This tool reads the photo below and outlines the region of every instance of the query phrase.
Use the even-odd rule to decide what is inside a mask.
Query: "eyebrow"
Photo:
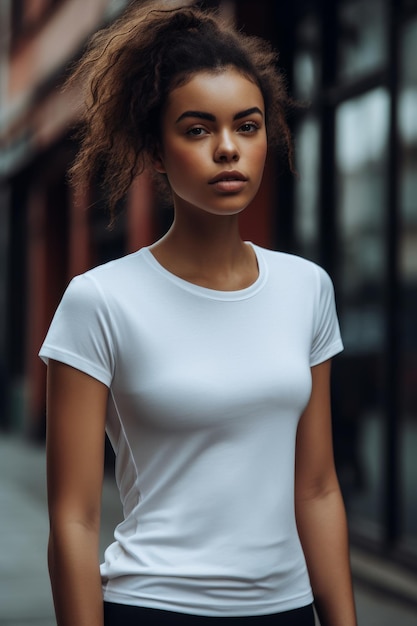
[[[216,117],[209,113],[201,111],[191,111],[186,111],[180,115],[176,122],[177,123],[186,118],[196,118],[214,122],[216,121]],[[256,113],[263,117],[262,111],[257,107],[253,107],[240,112],[239,112],[234,115],[233,120],[235,121]]]

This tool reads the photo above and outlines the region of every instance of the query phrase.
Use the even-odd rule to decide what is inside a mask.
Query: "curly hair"
[[[183,84],[199,71],[219,71],[232,66],[258,85],[264,98],[268,145],[283,148],[293,171],[293,151],[291,135],[285,116],[292,101],[288,98],[284,76],[277,67],[278,55],[267,41],[238,31],[225,21],[214,11],[204,11],[194,6],[166,9],[161,2],[154,1],[141,3],[134,2],[121,17],[108,27],[95,34],[67,82],[71,84],[79,81],[82,86],[84,103],[79,134],[80,148],[69,174],[71,181],[76,184],[78,180],[91,181],[98,172],[107,193],[111,216],[114,217],[117,203],[127,192],[134,178],[152,165],[152,159],[157,153],[160,136],[160,118],[163,107],[171,90]]]

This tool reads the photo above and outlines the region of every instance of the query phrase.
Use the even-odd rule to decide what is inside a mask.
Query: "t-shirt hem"
[[[310,605],[314,599],[311,591],[302,595],[277,602],[259,605],[258,607],[250,606],[243,606],[241,602],[237,606],[232,606],[213,608],[181,605],[168,602],[162,602],[155,599],[151,600],[112,592],[104,589],[104,601],[125,605],[162,610],[191,615],[210,617],[246,617],[268,615],[301,608]]]
[[[81,371],[96,379],[104,384],[109,388],[111,383],[111,378],[108,373],[97,367],[97,365],[91,363],[74,354],[47,346],[44,345],[38,355],[47,366],[50,358],[63,363]]]

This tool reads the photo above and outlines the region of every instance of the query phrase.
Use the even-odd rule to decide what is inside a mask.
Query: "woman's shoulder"
[[[141,276],[145,271],[142,260],[142,249],[119,258],[101,264],[73,277],[70,281],[63,296],[63,302],[76,307],[87,307],[92,308],[103,307],[108,308],[111,302],[116,302],[134,290],[141,287]]]
[[[141,257],[143,256],[145,248],[142,248],[136,251],[100,264],[93,267],[87,270],[80,275],[97,281],[103,281],[122,278],[141,265]]]
[[[146,270],[146,265],[143,261],[145,247],[139,250],[95,266],[78,275],[73,277],[71,283],[90,285],[90,287],[103,290],[123,288],[127,286],[132,286],[132,281],[135,277],[136,281]]]
[[[320,278],[328,276],[327,272],[319,265],[315,262],[311,260],[293,253],[289,253],[266,248],[254,244],[255,251],[263,257],[270,271],[285,272],[291,272],[292,277],[297,275],[309,277],[314,276]]]

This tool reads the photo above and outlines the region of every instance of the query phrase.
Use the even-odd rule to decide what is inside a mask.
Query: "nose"
[[[236,143],[232,135],[229,131],[225,131],[220,134],[218,142],[215,149],[214,158],[215,162],[231,162],[239,160],[239,151]]]

